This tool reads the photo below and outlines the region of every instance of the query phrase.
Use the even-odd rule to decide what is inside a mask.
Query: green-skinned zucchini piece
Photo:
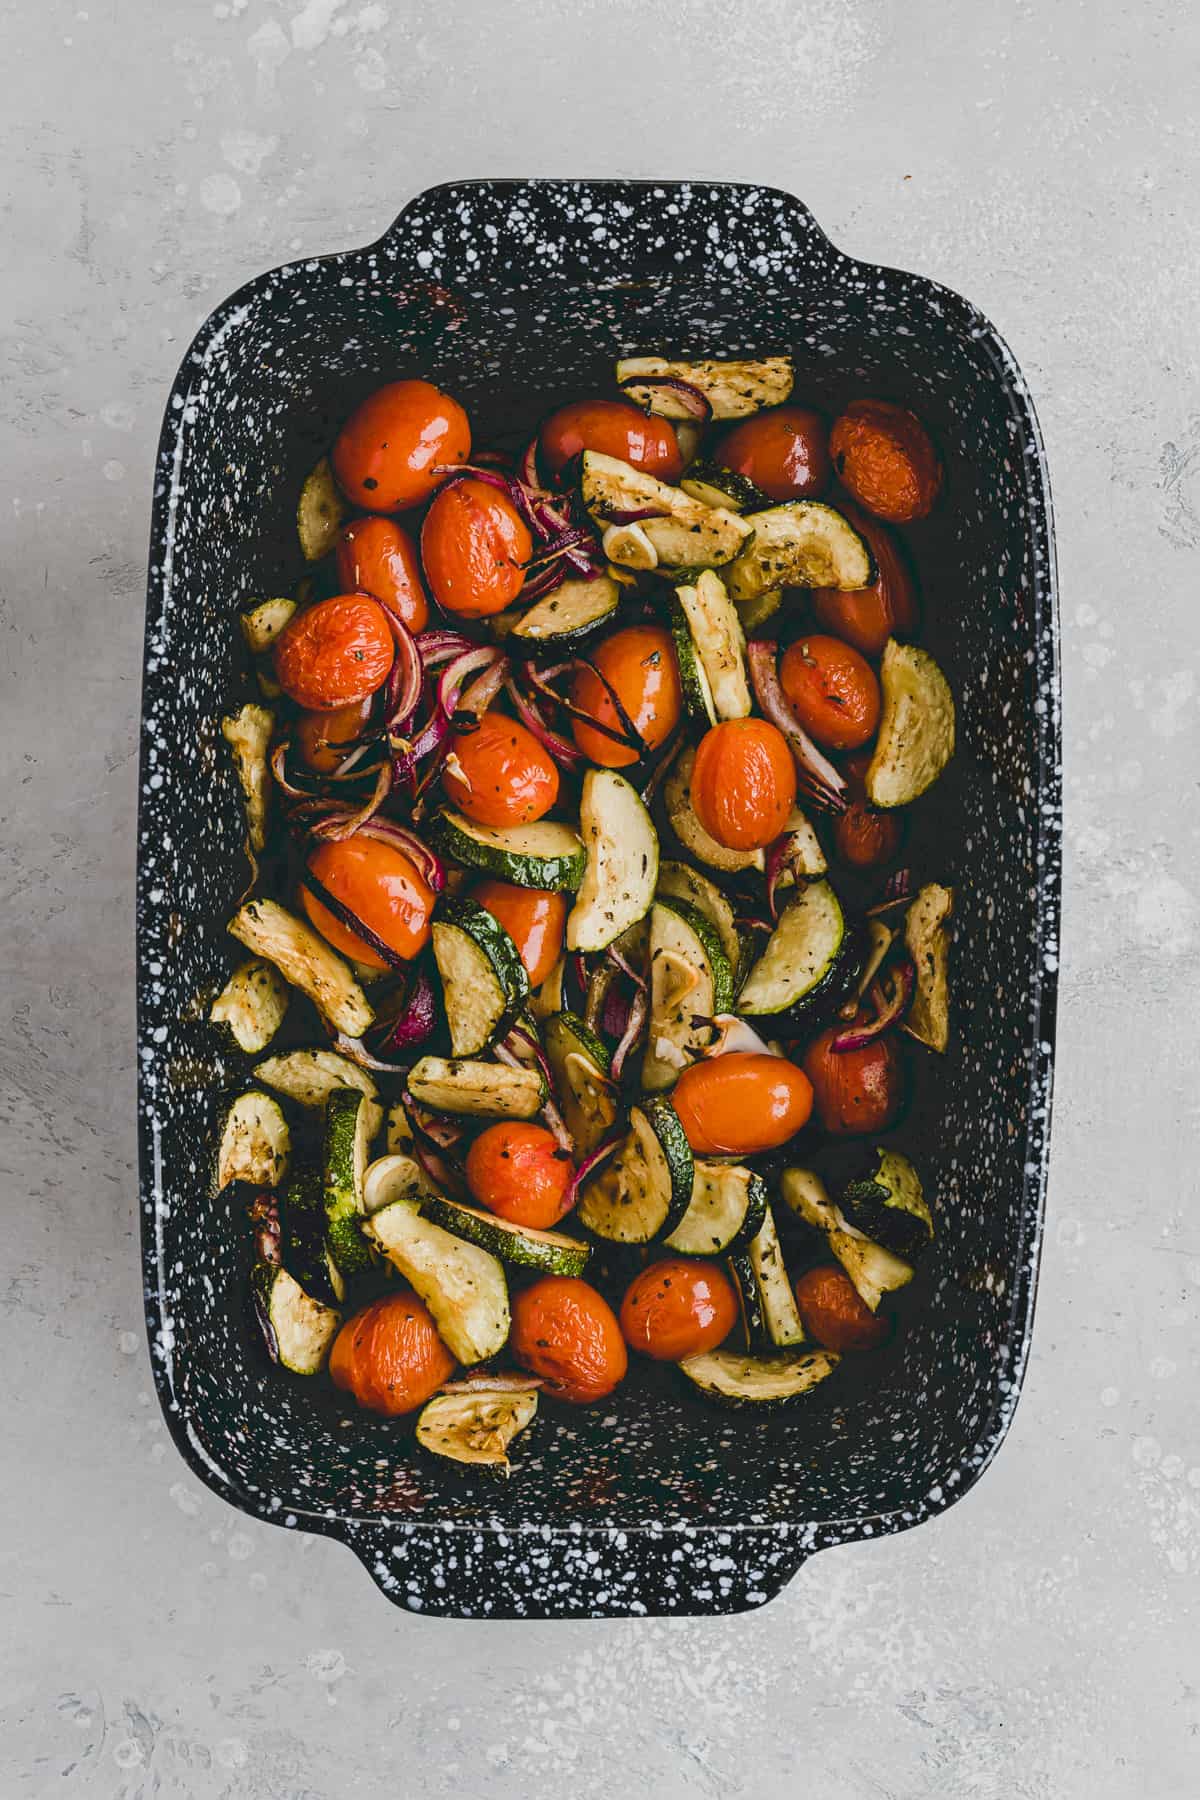
[[[437,1196],[422,1201],[423,1215],[454,1235],[487,1250],[506,1264],[542,1273],[570,1277],[582,1276],[590,1256],[590,1246],[563,1233],[518,1225],[490,1213]]]
[[[840,1359],[835,1353],[819,1350],[790,1355],[750,1356],[723,1348],[684,1359],[679,1366],[683,1374],[701,1393],[718,1404],[731,1407],[754,1406],[765,1410],[795,1403],[835,1370]]]
[[[888,639],[880,664],[882,707],[878,736],[865,778],[866,797],[877,808],[893,808],[910,804],[935,783],[954,753],[956,724],[953,696],[942,670],[929,653],[918,647]]]
[[[769,591],[786,587],[861,589],[870,583],[873,565],[867,543],[843,515],[821,501],[789,501],[745,517],[746,524],[754,529],[753,542],[729,565],[724,577],[729,594],[737,602],[748,602]]]
[[[674,1230],[686,1212],[693,1185],[694,1165],[691,1149],[677,1116],[667,1100],[660,1097],[630,1109],[628,1134],[619,1148],[585,1186],[576,1213],[579,1223],[595,1236],[611,1241],[633,1244],[647,1243]]]
[[[767,1207],[767,1189],[758,1174],[746,1167],[696,1158],[694,1165],[693,1189],[685,1215],[673,1232],[664,1241],[665,1247],[679,1255],[705,1257],[732,1254],[744,1249],[761,1228]]]
[[[791,357],[785,355],[755,359],[670,359],[657,356],[622,358],[616,364],[616,381],[626,394],[653,414],[673,419],[690,420],[693,416],[686,396],[660,384],[664,379],[680,381],[702,393],[708,401],[713,421],[745,418],[761,410],[782,404],[790,396],[795,378]]]
[[[839,1205],[849,1224],[911,1263],[934,1239],[934,1223],[918,1172],[909,1159],[900,1152],[877,1148],[874,1168],[844,1186]]]
[[[535,1065],[518,1067],[476,1060],[425,1056],[415,1064],[409,1074],[408,1087],[414,1100],[430,1109],[487,1118],[531,1119],[540,1111],[547,1098],[544,1079]]]
[[[334,549],[350,510],[337,486],[329,458],[321,458],[303,484],[297,507],[297,530],[302,554],[308,562],[320,561]]]
[[[681,491],[618,459],[586,450],[581,459],[580,487],[585,508],[599,526],[615,523],[621,530],[603,533],[604,554],[615,564],[644,569],[648,566],[643,552],[634,547],[648,541],[654,552],[654,566],[680,571],[724,566],[750,543],[753,529],[734,512],[705,506]],[[627,545],[622,535],[628,514],[644,514],[627,528],[634,534]]]
[[[719,575],[709,569],[697,576],[695,583],[677,586],[676,598],[685,616],[687,629],[710,696],[713,722],[747,717],[753,708],[746,664],[743,625]]]
[[[495,916],[470,898],[444,899],[431,929],[433,950],[442,984],[444,1009],[455,1057],[474,1056],[507,1031],[529,995],[528,976],[511,936]]]
[[[370,1158],[372,1103],[355,1088],[338,1088],[330,1095],[326,1108],[323,1154],[323,1194],[327,1248],[344,1282],[363,1272],[370,1264],[370,1250],[361,1232],[365,1209],[364,1181]]]
[[[527,825],[501,828],[478,825],[450,809],[444,809],[430,822],[429,837],[436,847],[463,866],[520,886],[555,891],[570,891],[578,888],[583,878],[586,860],[585,849],[576,831],[566,824],[546,819]]]
[[[252,900],[240,908],[227,929],[253,953],[272,962],[289,982],[311,998],[321,1014],[335,1030],[359,1038],[374,1021],[374,1012],[349,966],[314,929],[271,899]]]
[[[712,1035],[708,1021],[716,1014],[728,1011],[733,1001],[733,970],[715,925],[688,901],[662,895],[655,903],[650,915],[649,1018],[641,1076],[643,1089],[656,1092],[672,1086],[683,1068],[704,1050]]]
[[[784,909],[759,960],[752,967],[738,996],[737,1011],[748,1017],[764,1017],[780,1024],[796,1025],[807,1021],[842,998],[861,962],[861,937],[848,931],[840,903],[827,881],[817,880],[799,889]]]
[[[218,1191],[235,1181],[273,1189],[286,1175],[290,1152],[290,1132],[281,1108],[273,1097],[258,1090],[251,1090],[237,1097],[227,1109],[223,1122],[216,1164],[216,1182]]]
[[[254,851],[261,851],[265,843],[271,784],[269,747],[274,728],[274,715],[268,708],[248,702],[237,713],[222,719],[221,731],[230,748],[234,765],[243,794],[249,842]]]
[[[580,1161],[598,1147],[614,1128],[617,1115],[616,1090],[609,1078],[610,1056],[605,1046],[575,1014],[561,1011],[546,1020],[543,1035],[545,1053],[550,1066],[563,1119]]]
[[[285,596],[251,601],[239,614],[239,622],[247,649],[254,655],[262,655],[270,649],[297,610],[295,601]]]
[[[508,642],[513,649],[538,650],[567,650],[582,643],[614,620],[621,601],[620,588],[611,577],[601,575],[589,580],[568,580],[523,612],[508,634]]]
[[[384,1207],[364,1221],[367,1234],[424,1300],[447,1347],[459,1362],[469,1365],[487,1360],[501,1351],[509,1335],[510,1314],[507,1284],[502,1264],[491,1253],[454,1235],[424,1216],[411,1201],[401,1200]]]
[[[265,1048],[280,1027],[286,1014],[291,990],[274,965],[260,958],[252,958],[235,970],[213,1003],[209,1015],[212,1023],[226,1026],[237,1048],[248,1054],[256,1054]]]
[[[914,993],[902,1028],[918,1041],[941,1053],[946,1051],[949,1041],[949,937],[945,924],[953,912],[953,891],[938,884],[922,886],[906,913],[904,930],[905,944],[912,959],[916,977]]]
[[[824,1234],[831,1252],[842,1265],[859,1295],[871,1311],[876,1311],[885,1295],[906,1285],[912,1279],[913,1270],[910,1264],[851,1226],[838,1206],[832,1201],[819,1177],[811,1169],[789,1168],[782,1174],[780,1191],[785,1203],[809,1227]]]
[[[580,828],[587,854],[586,871],[566,924],[567,950],[588,952],[604,949],[648,912],[657,882],[659,859],[658,839],[648,810],[633,785],[615,770],[590,767],[584,776],[580,806]]]
[[[251,1271],[251,1290],[257,1317],[269,1355],[278,1365],[295,1374],[312,1376],[324,1367],[341,1322],[341,1312],[314,1299],[286,1269],[276,1264],[258,1261]]]
[[[416,1441],[429,1453],[466,1465],[494,1469],[506,1476],[511,1472],[508,1451],[515,1437],[529,1426],[537,1412],[538,1394],[537,1388],[491,1388],[482,1382],[472,1383],[470,1391],[442,1392],[429,1401],[417,1418]]]

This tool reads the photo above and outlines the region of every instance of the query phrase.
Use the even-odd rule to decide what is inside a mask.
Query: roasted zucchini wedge
[[[230,747],[235,769],[243,792],[249,844],[256,853],[264,847],[271,786],[269,747],[274,727],[274,715],[268,708],[248,702],[236,714],[223,718],[221,732]]]
[[[750,601],[769,591],[786,587],[861,589],[871,581],[872,565],[868,544],[841,513],[820,501],[789,501],[745,517],[745,523],[754,530],[753,540],[727,568],[724,577],[729,594],[738,602]]]
[[[676,570],[712,568],[731,563],[752,538],[752,528],[732,511],[705,506],[681,491],[618,459],[586,450],[581,459],[581,492],[585,508],[596,523],[626,525],[629,515],[640,515],[632,528],[653,547],[656,566]],[[604,552],[613,563],[645,568],[645,560],[632,558],[614,534],[604,534]]]
[[[609,1241],[631,1244],[647,1243],[674,1230],[686,1212],[693,1186],[694,1166],[691,1149],[678,1118],[668,1101],[661,1097],[631,1108],[628,1134],[621,1146],[585,1186],[576,1213],[579,1223],[593,1235]]]
[[[209,1014],[211,1022],[226,1026],[237,1048],[248,1054],[257,1054],[271,1041],[285,1018],[291,989],[272,964],[260,958],[252,958],[235,970],[213,1003]]]
[[[761,1229],[767,1208],[767,1190],[761,1178],[749,1168],[720,1162],[695,1159],[692,1194],[685,1215],[673,1232],[664,1241],[665,1247],[679,1255],[705,1257],[731,1254],[745,1248]]]
[[[268,1352],[272,1360],[291,1373],[307,1376],[316,1375],[324,1366],[341,1322],[341,1312],[314,1299],[283,1266],[259,1260],[251,1271],[251,1291],[256,1314]]]
[[[708,867],[727,874],[763,869],[765,860],[762,850],[739,851],[725,848],[711,837],[699,821],[691,802],[690,789],[695,750],[690,746],[677,758],[664,783],[664,804],[671,827],[682,848]]]
[[[798,1400],[834,1371],[840,1359],[833,1351],[817,1350],[795,1355],[749,1356],[725,1348],[689,1357],[678,1364],[683,1374],[707,1398],[728,1407],[753,1406],[764,1409],[781,1407]]]
[[[574,1013],[560,1012],[547,1019],[543,1033],[544,1051],[551,1069],[563,1118],[580,1160],[595,1150],[614,1128],[617,1115],[616,1089],[609,1078],[610,1058],[605,1046]]]
[[[759,359],[722,361],[710,359],[678,360],[649,356],[620,359],[616,365],[616,381],[624,392],[654,415],[686,421],[694,416],[686,398],[660,382],[678,381],[698,390],[708,400],[713,421],[738,419],[783,403],[793,390],[794,374],[791,358],[787,355]]]
[[[311,1297],[325,1305],[337,1305],[345,1298],[345,1283],[340,1270],[330,1253],[325,1236],[324,1181],[322,1171],[314,1164],[303,1164],[293,1169],[277,1199],[283,1264]]]
[[[421,1411],[416,1426],[416,1441],[430,1453],[458,1463],[495,1469],[506,1476],[512,1471],[507,1451],[515,1438],[531,1424],[538,1407],[538,1390],[534,1387],[519,1389],[512,1387],[490,1388],[483,1381],[436,1395]]]
[[[724,508],[742,514],[770,509],[771,499],[748,478],[715,462],[697,461],[690,465],[680,482],[681,490],[705,505]]]
[[[782,1174],[780,1190],[785,1203],[809,1227],[824,1234],[830,1250],[842,1265],[862,1300],[874,1312],[885,1295],[906,1285],[913,1277],[913,1268],[909,1263],[851,1226],[838,1206],[832,1201],[819,1177],[811,1169],[789,1168]]]
[[[906,1260],[913,1261],[934,1239],[934,1223],[918,1172],[910,1160],[900,1152],[878,1148],[874,1167],[845,1185],[840,1200],[841,1209],[849,1224]]]
[[[431,928],[433,950],[441,981],[445,1014],[455,1057],[469,1057],[484,1049],[507,1030],[530,994],[528,976],[512,938],[491,912],[469,898],[445,898]]]
[[[752,706],[745,656],[745,640],[741,621],[719,575],[708,569],[698,574],[695,583],[678,586],[675,594],[686,621],[686,628],[710,698],[712,722],[749,716]]]
[[[704,874],[681,862],[668,860],[660,864],[657,888],[657,897],[681,900],[696,908],[714,926],[731,967],[736,968],[741,955],[741,942],[732,906],[720,888]]]
[[[327,457],[319,461],[304,482],[297,507],[297,529],[301,551],[307,562],[319,562],[333,550],[350,511],[337,486],[330,461]]]
[[[282,1110],[272,1096],[253,1089],[241,1095],[229,1106],[224,1117],[216,1164],[216,1180],[218,1192],[235,1180],[267,1188],[275,1188],[286,1174],[290,1153],[290,1132]]]
[[[241,907],[227,929],[253,953],[273,963],[291,984],[309,996],[333,1029],[357,1039],[374,1021],[374,1012],[348,964],[311,927],[271,899],[257,899]]]
[[[839,900],[826,880],[816,880],[799,889],[784,909],[761,957],[752,967],[738,997],[738,1014],[796,1024],[810,1020],[823,1008],[836,1004],[853,980],[861,959],[861,941],[857,934],[848,930]]]
[[[507,637],[512,649],[566,651],[582,643],[614,620],[621,601],[621,593],[617,583],[610,576],[600,575],[593,579],[567,580],[523,612]]]
[[[568,825],[547,819],[529,825],[500,828],[482,826],[449,809],[443,809],[430,823],[430,837],[441,851],[464,866],[520,886],[557,891],[577,890],[583,878],[586,861],[585,849],[577,833]]]
[[[414,1100],[430,1109],[487,1118],[532,1119],[548,1099],[544,1080],[536,1066],[513,1067],[503,1063],[424,1056],[411,1069],[407,1085]]]
[[[563,1233],[517,1225],[488,1212],[462,1205],[439,1196],[433,1196],[422,1202],[423,1215],[454,1235],[487,1250],[506,1264],[542,1273],[570,1277],[582,1276],[590,1256],[590,1246]]]
[[[725,953],[720,934],[708,918],[688,901],[662,895],[656,900],[650,915],[650,1004],[646,1046],[642,1067],[642,1088],[657,1092],[673,1085],[682,1069],[702,1051],[711,1037],[708,1021],[716,1014],[728,1011],[733,1002],[733,968]]]
[[[865,778],[866,797],[877,808],[894,808],[910,804],[936,782],[954,753],[956,728],[954,698],[944,675],[932,656],[918,647],[888,639],[880,665],[882,712],[877,740]]]
[[[953,891],[937,884],[922,886],[906,913],[904,931],[905,943],[914,965],[916,979],[914,995],[902,1028],[920,1042],[941,1053],[946,1051],[949,1041],[949,937],[945,924],[953,912]]]
[[[502,1264],[489,1252],[457,1236],[422,1215],[414,1203],[403,1199],[381,1208],[364,1222],[367,1234],[405,1278],[429,1308],[442,1339],[458,1361],[468,1365],[484,1361],[498,1353],[508,1339],[510,1324],[508,1289]]]
[[[668,603],[667,616],[674,644],[681,694],[686,714],[703,729],[717,722],[717,712],[707,674],[692,636],[687,617],[678,598],[672,596]]]
[[[658,875],[659,849],[657,836],[648,810],[633,785],[614,769],[588,768],[583,780],[580,807],[580,827],[586,849],[586,867],[576,900],[565,925],[567,949],[586,952],[604,949],[649,911]]]
[[[291,598],[282,597],[255,600],[247,604],[238,616],[245,644],[252,655],[261,655],[270,650],[281,633],[297,610],[296,602]]]
[[[370,1252],[361,1230],[366,1208],[364,1185],[369,1163],[373,1116],[379,1110],[356,1088],[338,1088],[330,1096],[326,1106],[323,1158],[323,1196],[327,1250],[344,1282],[363,1272],[370,1265]]]
[[[773,1214],[768,1205],[759,1231],[747,1246],[747,1255],[757,1289],[766,1336],[770,1344],[781,1349],[797,1346],[805,1340],[805,1334],[783,1257]]]
[[[375,1132],[382,1122],[382,1109],[377,1105],[378,1089],[373,1076],[348,1058],[330,1050],[300,1049],[267,1058],[258,1063],[253,1071],[255,1079],[302,1106],[312,1109],[323,1108],[332,1092],[339,1087],[355,1087],[375,1104],[373,1116]]]

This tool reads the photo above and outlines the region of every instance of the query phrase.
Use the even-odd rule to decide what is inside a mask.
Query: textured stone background
[[[1200,1791],[1200,1435],[1193,1371],[1200,1265],[1193,1175],[1198,1002],[1195,658],[1200,536],[1195,97],[1200,15],[1179,0],[999,0],[987,7],[879,0],[526,0],[516,6],[312,0],[7,1],[4,42],[0,626],[3,859],[0,1168],[4,1172],[3,1343],[1,1791],[8,1794],[306,1800],[407,1793],[501,1797],[738,1795],[827,1800],[1181,1800]],[[368,240],[424,185],[458,175],[578,174],[742,177],[792,188],[847,251],[926,272],[979,302],[1012,343],[1041,408],[1057,502],[1066,681],[1068,893],[1051,1209],[1032,1368],[1011,1440],[983,1484],[942,1520],[904,1538],[824,1554],[764,1613],[726,1622],[457,1627],[394,1613],[342,1548],[258,1527],[201,1491],[164,1439],[143,1345],[134,1221],[131,886],[142,591],[152,459],[164,394],[193,329],[226,292],[273,262]]]

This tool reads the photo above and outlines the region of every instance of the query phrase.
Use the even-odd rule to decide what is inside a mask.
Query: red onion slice
[[[885,994],[882,984],[878,981],[871,987],[871,999],[876,1011],[873,1017],[836,1035],[830,1042],[831,1051],[841,1053],[863,1048],[903,1017],[912,999],[915,988],[915,969],[910,960],[897,963],[891,974],[890,991]]]
[[[476,648],[474,641],[459,632],[434,627],[418,635],[416,642],[424,669],[428,671],[457,656]]]
[[[379,1060],[369,1051],[361,1039],[354,1038],[340,1032],[333,1038],[333,1046],[336,1051],[366,1070],[382,1073],[407,1075],[410,1064],[400,1064]]]
[[[641,1040],[648,1024],[649,1012],[648,996],[644,985],[636,989],[628,1014],[625,1026],[611,1058],[610,1073],[614,1081],[620,1081],[628,1057]]]
[[[572,742],[549,728],[532,701],[523,694],[514,679],[510,675],[505,682],[505,688],[521,721],[557,764],[569,773],[576,773],[586,760]]]
[[[268,1192],[260,1192],[248,1208],[248,1216],[253,1228],[255,1251],[259,1260],[278,1265],[282,1263],[282,1250],[281,1227],[276,1195]]]
[[[686,411],[688,417],[704,423],[712,418],[712,405],[707,395],[693,384],[676,377],[664,376],[643,376],[621,384],[621,391],[630,396],[630,389],[665,389],[674,394]]]
[[[796,761],[800,785],[815,806],[833,812],[842,812],[846,805],[846,781],[803,729],[785,696],[779,679],[777,663],[778,645],[776,639],[754,639],[747,645],[747,653],[753,689],[762,712],[784,735]]]
[[[379,1043],[380,1050],[395,1051],[417,1047],[432,1034],[436,1020],[436,994],[431,980],[425,969],[417,970],[414,982],[405,994],[400,1009],[389,1024]]]
[[[414,712],[421,696],[423,673],[421,654],[416,639],[400,618],[386,607],[396,644],[396,654],[386,686],[383,709],[384,728],[389,729],[397,726]]]

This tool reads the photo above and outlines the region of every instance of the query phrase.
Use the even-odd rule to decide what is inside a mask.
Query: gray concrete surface
[[[1200,1432],[1194,1374],[1200,1247],[1195,1176],[1198,856],[1195,770],[1200,514],[1195,95],[1200,16],[1180,0],[999,0],[987,7],[878,0],[591,0],[389,6],[368,0],[45,0],[4,5],[1,660],[3,1278],[1,1794],[331,1800],[353,1795],[813,1796],[815,1800],[1181,1800],[1200,1791]],[[393,1612],[342,1548],[257,1527],[200,1490],[164,1438],[143,1346],[134,1227],[131,888],[142,588],[153,449],[165,390],[193,329],[228,290],[272,262],[373,238],[410,194],[439,179],[484,173],[741,176],[793,188],[852,253],[918,268],[975,298],[1006,333],[1034,388],[1048,444],[1059,519],[1068,734],[1068,895],[1051,1210],[1032,1369],[1011,1440],[982,1485],[942,1520],[904,1538],[824,1554],[764,1613],[728,1622],[529,1626],[431,1624]]]

